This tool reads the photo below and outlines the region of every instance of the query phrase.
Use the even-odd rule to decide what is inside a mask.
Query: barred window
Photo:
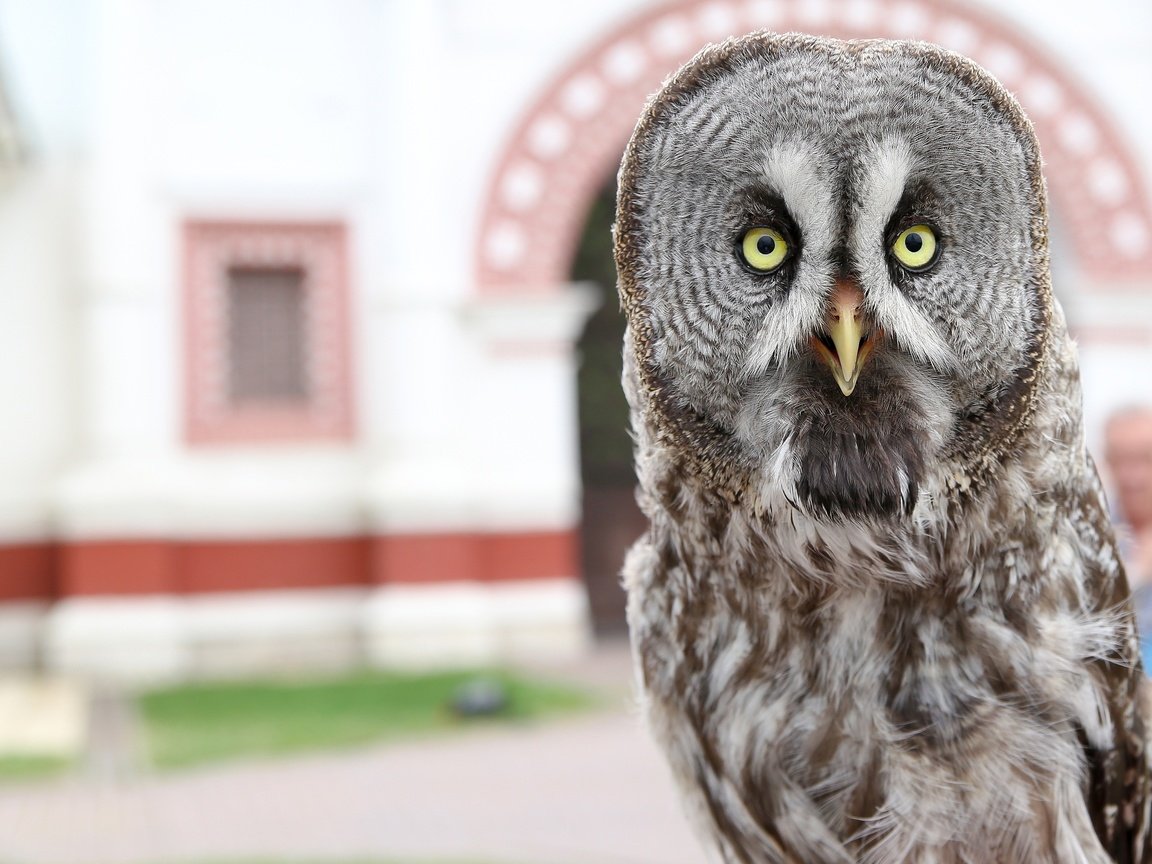
[[[185,228],[185,297],[186,435],[191,444],[233,443],[279,440],[346,440],[352,436],[352,413],[345,228],[339,223],[189,222]]]
[[[231,267],[228,274],[228,386],[230,403],[234,406],[255,402],[305,402],[308,394],[304,338],[304,272],[297,268]]]

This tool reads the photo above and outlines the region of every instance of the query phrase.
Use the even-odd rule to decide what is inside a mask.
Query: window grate
[[[306,364],[305,317],[305,274],[301,268],[275,268],[243,266],[229,268],[227,282],[228,399],[234,407],[255,403],[299,403],[308,401],[309,391]]]

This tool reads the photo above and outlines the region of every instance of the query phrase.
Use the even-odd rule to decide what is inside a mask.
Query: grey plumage
[[[1131,862],[1151,860],[1144,686],[1125,583],[1096,473],[1085,451],[1075,354],[1050,287],[1045,194],[1037,142],[1018,104],[991,77],[965,59],[925,44],[755,34],[703,50],[650,100],[628,147],[620,173],[616,251],[627,329],[624,382],[632,408],[641,503],[652,525],[625,562],[629,618],[647,715],[702,830],[731,862]],[[771,270],[749,266],[748,229],[770,227],[787,256]],[[845,337],[828,338],[844,309],[860,319],[858,378],[848,382]],[[911,267],[894,253],[906,229],[938,244],[938,257]]]

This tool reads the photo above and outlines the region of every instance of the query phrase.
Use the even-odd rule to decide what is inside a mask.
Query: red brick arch
[[[554,290],[566,281],[589,204],[613,170],[647,95],[704,43],[760,28],[813,32],[845,38],[882,37],[927,39],[966,54],[993,72],[1020,100],[1034,121],[1045,157],[1051,194],[1085,282],[1100,286],[1146,283],[1152,278],[1152,213],[1146,186],[1138,166],[1105,112],[1065,69],[1011,24],[952,0],[681,0],[653,6],[621,24],[594,44],[552,80],[516,126],[496,166],[485,198],[475,250],[475,280],[483,293],[534,293]]]

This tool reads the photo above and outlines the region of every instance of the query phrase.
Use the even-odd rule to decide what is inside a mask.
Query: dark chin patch
[[[836,521],[865,518],[890,518],[910,514],[915,506],[924,469],[925,433],[908,422],[909,418],[886,412],[874,414],[864,411],[846,410],[819,417],[809,416],[799,423],[794,443],[799,459],[798,502],[812,515]]]

